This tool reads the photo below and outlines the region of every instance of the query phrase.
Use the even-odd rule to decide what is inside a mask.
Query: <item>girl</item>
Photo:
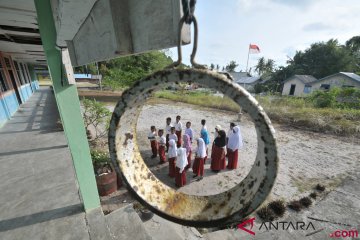
[[[168,156],[169,166],[169,174],[167,174],[171,177],[175,177],[175,163],[177,155],[177,148],[176,143],[174,139],[170,139],[169,142]]]
[[[221,130],[220,130],[218,134],[220,135],[214,140],[211,156],[212,161],[211,162],[211,170],[215,172],[219,172],[220,170],[225,169],[226,164],[225,153],[226,139],[226,135],[225,131]]]
[[[200,176],[200,181],[203,177],[204,173],[204,160],[206,156],[206,146],[204,141],[202,138],[198,138],[197,141],[197,147],[194,164],[193,163],[193,168],[194,178],[198,176]]]
[[[191,166],[191,156],[192,152],[191,147],[191,142],[190,137],[186,134],[184,135],[183,136],[183,146],[186,150],[187,156],[187,165],[185,169],[186,170],[190,168]]]
[[[238,158],[238,150],[243,146],[243,142],[242,137],[240,132],[240,128],[239,126],[235,126],[234,128],[233,126],[233,133],[230,135],[228,143],[228,154],[227,152],[228,158],[228,163],[227,168],[230,169],[235,169],[237,168]]]
[[[160,160],[159,164],[161,164],[165,163],[166,160],[165,153],[166,139],[164,135],[163,137],[164,130],[162,129],[161,128],[158,132],[158,144],[159,148],[158,149]]]
[[[185,185],[186,185],[186,174],[185,167],[186,167],[188,162],[187,160],[187,156],[186,149],[184,148],[178,148],[177,151],[176,167],[175,172],[175,183],[177,187],[181,187]]]

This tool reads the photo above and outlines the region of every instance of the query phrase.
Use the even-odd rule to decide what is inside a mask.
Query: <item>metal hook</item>
[[[195,16],[192,16],[192,21],[194,24],[194,40],[193,49],[190,57],[190,61],[193,67],[199,69],[207,69],[205,65],[203,65],[196,63],[195,58],[197,50],[198,40],[198,26],[197,21]],[[182,52],[181,48],[182,42],[182,38],[181,31],[183,26],[186,19],[186,18],[185,14],[180,20],[179,22],[178,41],[177,50],[178,48],[178,60],[165,68],[173,68],[179,66],[182,62]]]

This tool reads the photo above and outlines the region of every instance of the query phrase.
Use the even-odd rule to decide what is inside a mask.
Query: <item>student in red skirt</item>
[[[233,133],[233,127],[236,126],[235,123],[231,122],[230,125],[230,129],[228,131],[226,138],[226,143],[228,146],[228,142],[230,137]],[[228,147],[226,153],[230,152],[229,151]]]
[[[193,178],[200,176],[199,180],[201,180],[203,178],[204,172],[204,162],[206,155],[207,157],[206,150],[206,145],[203,139],[202,138],[198,138],[197,141],[197,147],[195,156],[195,160],[193,166],[193,171],[194,175]]]
[[[175,132],[177,136],[177,147],[181,147],[182,141],[182,124],[180,120],[181,120],[181,116],[178,115],[176,118],[176,121],[174,125],[175,129]]]
[[[185,169],[186,170],[190,168],[191,166],[191,159],[192,155],[191,142],[189,135],[185,134],[183,136],[183,146],[186,150],[187,155],[187,159],[188,163]]]
[[[155,126],[151,126],[150,131],[148,135],[148,139],[150,140],[151,150],[152,148],[152,154],[151,158],[156,158],[157,156],[158,148],[158,144],[156,140],[156,137],[157,135]]]
[[[171,177],[175,177],[175,163],[177,155],[177,147],[176,143],[174,139],[170,139],[169,142],[168,156],[169,168],[169,174],[167,174]]]
[[[163,129],[159,129],[158,134],[158,149],[160,160],[159,164],[162,164],[166,162],[165,150],[166,144],[166,139],[164,135],[164,131]]]
[[[175,172],[175,183],[177,187],[181,187],[185,185],[186,185],[186,172],[185,167],[186,167],[188,162],[187,160],[187,156],[186,149],[184,148],[178,148],[177,151],[176,165]]]
[[[238,150],[243,146],[243,142],[239,126],[235,126],[234,128],[233,126],[233,132],[230,136],[228,141],[228,145],[227,147],[228,151],[227,156],[228,154],[228,163],[227,168],[230,169],[235,169],[237,168],[238,158]]]
[[[226,143],[226,135],[225,131],[221,130],[218,132],[218,136],[214,141],[212,149],[211,158],[211,167],[210,167],[213,172],[218,172],[226,167],[225,151]]]

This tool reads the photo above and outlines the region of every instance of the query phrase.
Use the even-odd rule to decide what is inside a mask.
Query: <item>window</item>
[[[5,92],[5,91],[9,90],[9,88],[6,81],[4,72],[0,61],[0,90],[1,92]]]
[[[305,85],[304,89],[304,93],[306,93],[306,94],[311,92],[311,90],[312,86],[310,85]]]
[[[330,88],[330,84],[321,84],[320,89],[325,90],[329,90]]]
[[[20,72],[19,63],[15,61],[14,60],[15,69],[16,71],[21,84],[22,85],[24,85],[26,83],[23,75],[22,74],[21,70]]]

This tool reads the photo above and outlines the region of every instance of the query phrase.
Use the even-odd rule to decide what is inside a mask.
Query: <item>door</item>
[[[18,89],[15,79],[14,75],[12,71],[13,70],[8,70],[8,72],[10,76],[11,81],[16,94],[17,99],[19,104],[19,106],[22,102],[19,91],[18,90]]]
[[[5,65],[7,69],[7,71],[10,77],[11,82],[17,98],[17,99],[19,106],[22,102],[18,88],[18,85],[16,81],[15,76],[13,71],[14,71],[12,67],[10,62],[10,58],[4,57]]]
[[[294,95],[296,84],[292,84],[291,86],[289,95]]]

